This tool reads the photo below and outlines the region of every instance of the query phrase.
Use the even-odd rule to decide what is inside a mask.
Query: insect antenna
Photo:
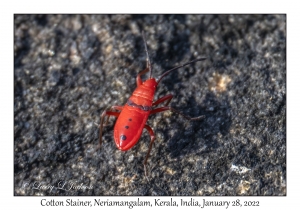
[[[142,31],[142,34],[145,47],[146,54],[147,58],[146,63],[147,61],[147,68],[149,69],[150,73],[149,79],[150,78],[152,78],[152,69],[150,60],[147,48],[147,45],[145,37],[144,31]]]
[[[199,58],[194,60],[193,60],[183,64],[179,66],[175,67],[174,68],[169,70],[162,74],[160,78],[158,79],[157,83],[158,85],[160,81],[166,76],[173,71],[183,67],[192,63],[195,63],[196,62],[205,60],[207,58]]]

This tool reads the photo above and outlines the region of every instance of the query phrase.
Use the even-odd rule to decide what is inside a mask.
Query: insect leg
[[[146,125],[143,127],[149,132],[151,140],[147,154],[143,164],[144,164],[144,167],[145,175],[149,182],[149,180],[147,174],[147,166],[146,168],[148,158],[150,154],[152,147],[153,144],[155,139],[155,135],[154,132],[150,126]]]
[[[165,96],[160,98],[151,105],[154,106],[164,102],[165,101],[167,101],[165,105],[165,106],[169,106],[168,105],[173,97],[173,95],[171,94],[169,94]]]
[[[178,114],[182,116],[186,119],[189,120],[199,120],[205,118],[205,116],[204,115],[192,118],[193,117],[188,116],[173,108],[169,106],[167,106],[158,108],[152,110],[150,114],[158,113],[161,112],[169,110]]]
[[[100,149],[102,142],[102,135],[104,120],[104,119],[106,116],[110,117],[108,116],[113,116],[118,117],[120,113],[118,112],[111,111],[105,110],[101,115],[100,125],[99,130],[99,145],[97,149]]]
[[[115,106],[110,106],[112,107],[109,109],[114,110],[122,111],[123,107],[124,106],[120,106],[114,105]]]
[[[113,106],[111,107],[107,110],[105,111],[111,111],[115,110],[122,111],[123,107],[124,106]],[[103,126],[107,126],[107,124],[111,115],[108,115],[108,116]]]

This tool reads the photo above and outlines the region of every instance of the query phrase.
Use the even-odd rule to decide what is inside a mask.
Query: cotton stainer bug
[[[124,106],[113,106],[109,109],[104,111],[101,116],[99,131],[99,148],[101,147],[102,141],[102,135],[105,118],[107,116],[106,123],[110,116],[116,116],[117,120],[114,127],[114,139],[118,149],[125,151],[130,149],[137,143],[140,138],[144,127],[149,132],[151,139],[148,151],[143,164],[144,164],[145,175],[148,180],[146,164],[153,144],[155,139],[155,135],[154,132],[150,126],[146,124],[149,115],[169,110],[177,113],[189,120],[199,120],[205,117],[203,116],[192,118],[183,114],[172,107],[168,106],[173,96],[171,93],[153,102],[155,92],[158,85],[163,78],[173,71],[192,63],[205,60],[207,58],[199,58],[188,62],[169,70],[162,74],[158,80],[152,77],[152,70],[144,34],[143,32],[143,37],[147,59],[147,65],[146,69],[140,72],[137,76],[136,80],[137,86],[132,95]],[[142,81],[141,76],[147,72],[150,71],[149,79]],[[156,108],[152,108],[164,102],[166,102],[164,106]]]

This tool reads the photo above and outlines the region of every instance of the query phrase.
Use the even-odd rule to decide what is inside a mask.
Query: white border
[[[287,73],[287,87],[288,91],[287,96],[288,105],[287,116],[287,180],[287,197],[207,197],[207,199],[214,200],[234,200],[238,198],[242,200],[259,200],[261,204],[260,208],[269,209],[279,209],[290,206],[300,206],[296,196],[299,191],[299,182],[297,178],[300,172],[297,162],[299,155],[299,121],[299,80],[299,53],[300,49],[299,22],[300,18],[298,8],[296,3],[285,1],[261,1],[256,0],[246,1],[223,1],[219,0],[211,1],[199,1],[195,0],[175,1],[150,0],[150,1],[133,0],[105,1],[97,0],[76,2],[78,1],[56,1],[58,0],[46,1],[28,0],[26,1],[11,1],[8,3],[1,3],[1,10],[0,14],[1,28],[1,72],[0,81],[1,101],[1,127],[1,157],[0,159],[2,168],[1,173],[1,206],[14,207],[33,209],[41,208],[40,203],[42,198],[36,197],[13,197],[13,190],[13,163],[13,95],[13,13],[109,13],[152,13],[197,13],[209,13],[213,14],[218,13],[224,13],[228,14],[235,13],[278,13],[287,14],[287,67],[289,70]],[[122,200],[135,199],[135,197],[115,197],[110,199],[115,199]],[[69,197],[45,197],[48,199],[64,200]],[[81,200],[93,200],[95,197],[80,197]],[[145,198],[154,201],[154,196]],[[178,200],[182,197],[175,197],[174,199]],[[72,199],[77,199],[77,197],[70,197]]]

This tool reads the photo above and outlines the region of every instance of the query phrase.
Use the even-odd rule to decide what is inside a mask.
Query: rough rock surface
[[[201,195],[286,195],[286,15],[15,15],[14,28],[14,195]],[[193,116],[206,115],[204,120],[190,122],[174,113],[166,112],[151,116],[148,123],[155,130],[157,138],[148,161],[149,183],[144,176],[143,162],[151,139],[146,131],[139,141],[131,150],[124,152],[117,150],[113,138],[113,117],[105,128],[103,144],[101,150],[96,150],[98,143],[98,126],[101,112],[111,105],[123,105],[136,87],[135,78],[138,72],[144,69],[146,58],[142,36],[142,30],[145,34],[153,67],[153,73],[156,78],[167,70],[181,63],[200,57],[207,57],[207,60],[187,66],[173,73],[162,81],[157,90],[156,98],[171,93],[175,95],[170,105],[188,115]],[[57,188],[64,183],[64,190]],[[66,190],[73,184],[73,189]]]

